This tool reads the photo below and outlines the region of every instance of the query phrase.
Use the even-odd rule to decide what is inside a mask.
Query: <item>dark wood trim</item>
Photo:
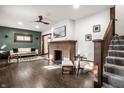
[[[93,42],[100,42],[104,40],[102,39],[97,39],[93,40]]]
[[[42,55],[49,55],[49,45],[48,48],[48,53],[44,53],[44,37],[50,35],[51,38],[51,33],[48,34],[42,35]]]
[[[94,87],[96,88],[97,87],[101,87],[102,83],[102,77],[101,77],[103,73],[102,69],[103,65],[102,62],[103,64],[103,57],[102,59],[103,53],[103,49],[102,51],[103,47],[102,44],[103,46],[103,40],[100,41],[94,41],[94,51],[95,49],[94,54],[94,67],[97,66],[98,67],[97,71],[98,69],[97,73],[98,72],[97,74],[98,78],[96,76],[95,78],[97,78],[97,81],[94,81]],[[94,80],[95,80],[96,79],[94,79]]]
[[[59,41],[52,41],[49,43],[65,43],[68,42],[66,43],[71,42],[78,42],[75,40],[61,40]]]
[[[113,23],[113,36],[115,33],[115,21],[116,21],[115,14],[115,6],[111,8],[110,9],[110,19],[112,20],[113,19],[114,20]]]
[[[50,33],[49,34],[45,34],[41,36],[47,36],[52,34]]]
[[[103,77],[103,66],[105,62],[105,59],[107,55],[107,53],[109,46],[110,43],[112,38],[115,34],[115,7],[111,7],[113,8],[110,8],[110,21],[104,36],[102,40],[101,39],[93,40],[94,44],[94,67],[95,67],[99,68],[97,70],[97,77],[98,78],[94,79],[94,87],[102,87]]]
[[[14,33],[14,42],[23,43],[32,43],[33,41],[33,35],[31,34],[24,34],[18,33]],[[29,41],[25,41],[17,40],[16,37],[19,36],[30,36],[31,40]]]

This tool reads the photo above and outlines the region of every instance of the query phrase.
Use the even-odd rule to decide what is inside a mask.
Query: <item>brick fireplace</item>
[[[78,41],[72,40],[65,40],[61,41],[55,41],[49,42],[49,56],[51,61],[55,63],[58,61],[60,65],[62,63],[59,61],[61,61],[65,58],[69,58],[70,60],[74,60],[74,58],[76,51],[76,42]]]

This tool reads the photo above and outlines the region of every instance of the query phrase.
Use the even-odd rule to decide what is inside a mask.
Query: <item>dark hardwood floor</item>
[[[61,70],[60,66],[50,65],[49,66],[47,61],[40,61],[28,62],[16,63],[10,64],[6,64],[7,60],[0,60],[0,87],[3,88],[89,88],[93,87],[93,78],[92,73],[83,73],[79,76],[78,77],[75,75],[61,75]]]

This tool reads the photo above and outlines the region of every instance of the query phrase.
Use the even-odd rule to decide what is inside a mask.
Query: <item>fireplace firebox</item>
[[[56,64],[61,64],[62,62],[62,51],[60,50],[54,50],[54,59]]]

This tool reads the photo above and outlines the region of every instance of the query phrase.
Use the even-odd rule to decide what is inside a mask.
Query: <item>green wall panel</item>
[[[12,49],[13,48],[27,48],[25,47],[29,48],[28,47],[36,48],[40,50],[41,50],[41,32],[38,32],[30,30],[21,29],[6,27],[0,26],[0,47],[4,44],[8,45],[7,46],[4,50],[7,50],[8,51]],[[28,34],[32,34],[33,36],[33,42],[31,43],[18,43],[14,42],[14,33]],[[5,35],[8,35],[8,38],[5,38]],[[37,38],[39,39],[36,39]]]

